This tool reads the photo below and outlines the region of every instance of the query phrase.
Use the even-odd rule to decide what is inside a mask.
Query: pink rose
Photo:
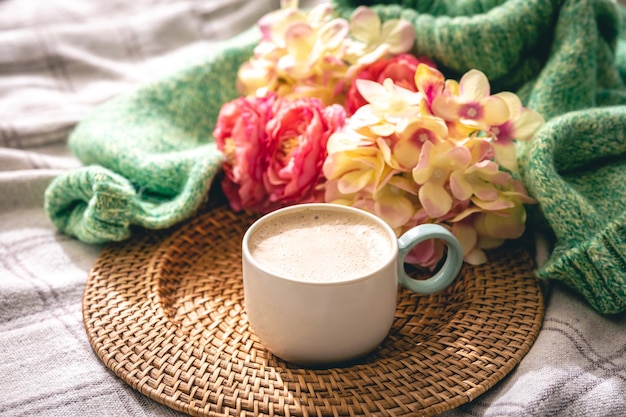
[[[264,186],[268,193],[270,203],[275,203],[278,207],[296,203],[322,201],[322,195],[316,191],[323,177],[322,166],[327,154],[326,146],[329,137],[342,126],[345,120],[345,110],[339,105],[324,106],[322,102],[315,98],[301,98],[296,100],[280,99],[274,105],[274,117],[269,121],[266,131],[269,138],[268,142],[269,146],[267,154],[269,163],[264,178]]]
[[[264,213],[287,205],[305,202],[323,201],[317,187],[323,179],[322,165],[327,155],[326,146],[329,136],[343,125],[346,116],[343,107],[336,105],[325,107],[319,99],[305,98],[293,100],[281,98],[271,93],[262,98],[253,97],[237,99],[226,104],[221,109],[214,134],[218,147],[227,157],[223,165],[225,176],[222,183],[222,188],[234,210],[238,211],[243,209]]]
[[[412,91],[418,91],[414,79],[417,67],[421,63],[435,67],[434,63],[425,57],[417,58],[415,56],[405,53],[386,59],[382,59],[364,67],[356,76],[355,79],[364,79],[378,82],[382,84],[385,79],[389,78],[393,80],[395,84]],[[346,107],[350,116],[359,108],[367,103],[356,88],[356,83],[352,82],[348,90],[346,98]]]
[[[273,94],[262,98],[239,98],[223,105],[219,113],[214,134],[218,148],[225,154],[226,160],[223,165],[225,176],[222,182],[222,188],[229,201],[232,208],[236,211],[262,204],[267,198],[267,193],[259,185],[263,180],[267,143],[265,128],[272,115],[272,107],[276,99]]]
[[[406,263],[417,265],[427,268],[434,271],[444,255],[444,244],[438,240],[432,239],[422,242],[418,244],[410,251],[405,259]]]

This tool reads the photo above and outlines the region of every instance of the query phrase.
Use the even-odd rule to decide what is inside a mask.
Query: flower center
[[[233,138],[227,138],[224,142],[224,147],[223,152],[226,158],[227,162],[231,165],[235,165],[236,164],[235,157],[235,153],[236,147]]]
[[[299,144],[298,137],[291,137],[281,141],[278,150],[278,158],[282,159],[286,159],[290,157],[294,150],[298,148]]]
[[[389,109],[391,113],[398,113],[402,111],[403,111],[406,106],[404,100],[397,98],[393,98],[390,103],[389,105]]]
[[[432,174],[432,179],[436,182],[445,182],[447,179],[447,171],[441,168],[435,168]]]
[[[471,173],[465,177],[470,184],[476,184],[480,180],[479,176],[475,173]]]
[[[462,107],[460,111],[460,115],[462,118],[475,119],[480,118],[482,113],[482,110],[481,106],[477,103],[467,103]]]
[[[422,128],[420,128],[413,133],[410,138],[411,142],[418,146],[418,147],[425,143],[429,141],[434,141],[433,137],[433,133],[429,130]]]

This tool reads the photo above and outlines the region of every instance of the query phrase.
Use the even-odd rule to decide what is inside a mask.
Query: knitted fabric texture
[[[610,0],[485,0],[467,1],[443,0],[409,0],[396,4],[369,4],[385,19],[402,17],[412,22],[416,30],[415,54],[429,56],[448,77],[457,77],[475,67],[488,75],[494,91],[507,90],[516,92],[528,106],[540,112],[548,121],[531,141],[519,145],[520,173],[531,195],[539,202],[531,218],[533,227],[547,227],[556,237],[556,246],[547,263],[537,273],[541,278],[562,280],[583,295],[594,308],[601,313],[615,313],[626,309],[626,42],[623,37],[625,11]],[[46,207],[54,224],[62,231],[92,243],[128,238],[131,224],[151,228],[167,227],[192,215],[204,198],[222,159],[210,138],[217,114],[222,103],[238,96],[235,87],[236,67],[249,57],[257,35],[253,32],[226,43],[213,54],[186,70],[107,103],[78,125],[70,139],[71,150],[88,166],[56,179],[46,192]],[[360,1],[333,0],[336,12],[348,19]]]
[[[55,179],[45,192],[45,208],[55,227],[90,244],[124,240],[130,236],[132,225],[155,229],[166,228],[192,216],[203,201],[223,161],[223,156],[215,145],[212,134],[221,105],[237,96],[234,77],[239,67],[250,55],[258,39],[256,32],[251,30],[227,42],[209,56],[164,79],[144,86],[133,93],[110,100],[78,124],[69,138],[70,149],[86,166]]]

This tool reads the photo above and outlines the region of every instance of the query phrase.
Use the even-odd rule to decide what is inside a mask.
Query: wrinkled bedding
[[[253,25],[260,15],[279,6],[279,1],[213,0],[153,0],[90,2],[75,0],[0,0],[0,416],[169,416],[182,415],[138,393],[107,369],[90,347],[82,322],[81,299],[88,272],[103,246],[87,244],[57,232],[43,210],[43,192],[54,176],[82,165],[67,149],[67,136],[75,124],[98,104],[176,69],[210,49],[212,45]],[[545,288],[545,320],[537,341],[516,369],[493,388],[475,400],[445,414],[449,417],[481,416],[626,416],[626,315],[602,316],[594,312],[580,297],[560,284],[547,282]],[[539,255],[548,249],[539,247]]]

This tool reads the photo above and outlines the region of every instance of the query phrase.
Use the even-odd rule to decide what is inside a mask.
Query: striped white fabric
[[[31,0],[0,0],[0,416],[174,416],[181,415],[134,391],[107,369],[91,350],[82,324],[81,299],[87,274],[101,248],[81,242],[56,232],[43,212],[43,193],[50,180],[65,170],[81,166],[66,148],[66,137],[72,126],[99,103],[177,68],[208,50],[214,42],[231,36],[253,24],[261,14],[279,6],[279,0],[135,0],[131,1]],[[449,417],[480,416],[626,416],[626,315],[602,318],[585,305],[579,297],[559,285],[549,285],[546,294],[546,319],[537,342],[518,367],[494,388],[471,403],[445,414]]]

